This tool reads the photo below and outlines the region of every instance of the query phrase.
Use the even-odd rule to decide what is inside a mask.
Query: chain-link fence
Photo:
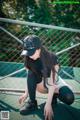
[[[6,19],[0,19],[1,23],[0,32],[0,76],[5,76],[3,77],[4,79],[6,75],[9,75],[9,77],[15,76],[16,77],[24,77],[26,76],[26,72],[24,69],[23,59],[20,55],[22,50],[22,47],[21,42],[25,36],[32,34],[38,35],[40,38],[44,46],[50,51],[55,52],[58,56],[61,67],[63,68],[61,74],[62,78],[68,79],[72,79],[79,80],[80,78],[80,30],[60,27],[48,25],[46,25],[21,21]],[[13,84],[16,87],[15,81],[14,79]],[[7,84],[9,83],[6,83],[6,86],[10,87]],[[18,70],[23,69],[20,71]],[[5,86],[4,84],[3,87]]]

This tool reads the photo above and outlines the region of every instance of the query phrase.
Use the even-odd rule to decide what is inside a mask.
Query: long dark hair
[[[44,54],[44,58],[46,58],[45,61],[45,66],[43,67],[46,67],[46,65],[52,66],[51,67],[53,80],[54,83],[55,79],[55,75],[56,71],[54,65],[52,67],[53,59],[50,59],[52,55],[54,55],[56,54],[49,51],[44,47],[42,45],[41,49],[43,54]],[[46,77],[44,80],[45,83],[49,81],[45,79],[47,79]],[[49,56],[50,56],[50,57],[49,58]],[[45,76],[46,76],[46,75],[45,74]],[[49,85],[49,84],[48,83],[48,85]]]

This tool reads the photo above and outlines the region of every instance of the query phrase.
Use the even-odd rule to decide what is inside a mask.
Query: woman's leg
[[[67,86],[63,86],[59,89],[59,93],[58,98],[63,102],[69,105],[73,103],[74,101],[74,95],[71,89]]]
[[[20,114],[25,115],[29,114],[29,112],[34,111],[36,108],[37,110],[37,102],[35,96],[36,98],[36,87],[38,82],[40,81],[37,77],[33,72],[29,70],[28,73],[27,82],[28,92],[30,100],[25,104],[21,107],[20,112]]]
[[[35,101],[36,93],[36,87],[38,82],[40,81],[37,77],[33,72],[29,70],[28,72],[27,83],[29,96],[31,101]]]

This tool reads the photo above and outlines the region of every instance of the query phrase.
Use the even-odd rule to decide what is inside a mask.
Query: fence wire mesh
[[[80,29],[79,32],[66,31],[61,29],[61,30],[49,28],[35,26],[25,25],[9,23],[7,22],[8,23],[4,23],[4,30],[0,29],[0,76],[5,76],[18,70],[24,67],[23,63],[23,59],[20,55],[22,50],[22,46],[15,38],[8,34],[8,32],[10,33],[17,38],[22,41],[23,40],[25,36],[32,34],[38,35],[42,42],[42,43],[48,50],[56,53],[66,49],[70,47],[72,47],[77,44],[79,45],[58,55],[59,61],[61,66],[63,66],[65,71],[72,77],[75,77],[78,81],[80,77],[80,42]],[[23,77],[26,76],[26,72],[24,69],[24,71],[15,76]],[[15,80],[11,83],[14,85],[14,89],[16,87]],[[6,87],[8,87],[9,89],[8,82],[6,82],[6,83]],[[2,87],[5,87],[5,84],[3,85],[1,84]],[[64,75],[63,73],[63,78],[65,78]],[[22,84],[22,88],[24,88],[23,86]],[[3,31],[6,30],[7,32]],[[8,78],[11,79],[13,78]]]
[[[44,28],[28,26],[16,25],[13,24],[12,27],[15,27],[11,29],[10,30],[11,26],[12,25],[7,23],[7,29],[5,26],[5,29],[21,40],[26,36],[30,34],[35,34],[39,36],[42,41],[43,45],[49,50],[56,53],[62,50],[72,46],[78,43],[80,43],[80,33],[73,32],[69,31],[56,30],[54,29]],[[22,58],[20,56],[20,52],[21,54],[22,47],[16,40],[6,33],[4,31],[0,30],[0,49],[1,53],[0,57],[0,61],[13,62],[22,62]],[[74,48],[69,50],[69,51],[64,52],[61,54],[59,56],[60,61],[61,65],[80,67],[80,53],[79,55],[80,50],[80,46],[78,46]],[[9,31],[8,29],[9,26]]]

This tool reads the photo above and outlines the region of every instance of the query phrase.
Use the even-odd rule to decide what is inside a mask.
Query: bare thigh
[[[43,81],[39,83],[38,82],[36,90],[41,93],[46,94],[48,93],[48,89],[44,87],[44,85]],[[55,93],[59,93],[59,88],[56,88],[54,92]]]
[[[37,84],[37,86],[36,90],[41,93],[48,93],[47,89],[44,87],[43,79],[41,82]]]

